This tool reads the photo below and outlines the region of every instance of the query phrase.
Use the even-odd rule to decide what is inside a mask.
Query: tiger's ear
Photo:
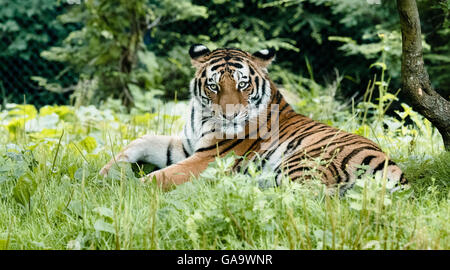
[[[253,56],[253,61],[257,63],[260,67],[265,68],[267,68],[270,64],[275,58],[275,49],[271,48],[270,49],[266,49],[260,50],[254,53],[253,52],[252,58]]]
[[[193,66],[197,68],[201,66],[200,65],[207,61],[207,56],[209,55],[210,51],[205,45],[199,44],[195,44],[190,47],[189,52],[191,58],[191,62]]]

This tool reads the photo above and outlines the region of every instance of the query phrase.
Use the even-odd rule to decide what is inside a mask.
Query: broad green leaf
[[[23,174],[18,180],[14,188],[13,189],[13,196],[16,201],[24,206],[28,207],[30,202],[31,197],[34,193],[36,189],[37,186],[32,177],[28,174]]]
[[[53,114],[57,114],[60,118],[67,121],[71,120],[75,120],[74,117],[75,115],[72,107],[66,106],[50,106],[48,105],[41,108],[40,108],[39,112],[40,116],[44,116]]]
[[[79,181],[82,181],[84,175],[85,180],[89,175],[89,171],[87,169],[79,168],[75,171],[74,176],[74,178]]]
[[[97,147],[97,143],[95,139],[93,137],[89,136],[88,136],[80,142],[81,147],[87,151],[89,153],[96,149]]]
[[[37,116],[37,112],[36,108],[32,105],[25,105],[9,104],[11,105],[7,105],[7,109],[12,109],[8,111],[8,115],[11,116],[21,116],[23,119],[23,116],[27,116],[24,118],[28,119],[31,119],[36,117]]]
[[[102,216],[112,219],[113,219],[114,213],[113,215],[113,211],[109,208],[103,207],[98,207],[92,210],[95,212],[96,212]]]
[[[70,211],[78,217],[82,217],[83,215],[83,209],[81,201],[77,200],[74,200],[70,202],[68,208]]]
[[[115,231],[113,225],[109,223],[105,222],[101,219],[97,219],[94,225],[94,229],[97,231],[106,232],[110,233],[115,234]]]
[[[42,139],[47,139],[51,138],[53,139],[57,138],[61,136],[61,131],[56,129],[49,129],[45,128],[40,132],[34,132],[28,135],[32,138],[37,140]]]
[[[350,204],[350,208],[354,209],[358,211],[362,210],[362,205],[361,203],[351,202]]]

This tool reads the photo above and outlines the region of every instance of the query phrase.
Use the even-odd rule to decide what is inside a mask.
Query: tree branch
[[[400,19],[402,38],[402,90],[409,98],[414,109],[416,110],[429,120],[440,132],[443,138],[444,145],[447,151],[450,151],[450,102],[445,99],[432,89],[431,83],[428,74],[425,69],[422,52],[422,45],[420,21],[417,5],[415,0],[397,0],[397,7]]]

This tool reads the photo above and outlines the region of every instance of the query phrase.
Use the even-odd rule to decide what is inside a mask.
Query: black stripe
[[[303,140],[302,138],[298,137],[294,137],[288,144],[287,148],[288,152],[292,152],[293,151],[300,145]]]
[[[166,157],[166,166],[168,166],[172,164],[172,140],[170,140],[167,148]]]
[[[268,148],[272,150],[268,151],[266,149],[266,155],[262,155],[261,157],[263,160],[263,165],[264,165],[266,161],[267,163],[268,158],[269,160],[270,158],[273,154],[278,148]]]
[[[290,171],[288,169],[288,174],[290,175],[300,171],[302,172],[311,170],[313,168],[303,166],[299,166],[301,167],[298,167]]]
[[[254,69],[249,65],[249,70],[251,75],[254,75],[255,73]]]
[[[211,68],[211,71],[213,71],[223,66],[225,66],[225,63],[220,64],[216,65]]]
[[[300,166],[294,169],[290,170],[288,170],[288,172],[289,176],[297,172],[302,171],[300,172],[310,171],[314,169],[315,169],[320,172],[323,173],[324,173],[323,171],[318,169],[317,167],[313,167],[313,168],[309,166]]]
[[[275,99],[276,97],[276,101],[272,103],[276,104],[279,104],[281,100],[282,96],[280,92],[278,91],[276,91],[276,93],[274,97]]]
[[[220,150],[220,154],[226,153],[233,148],[244,141],[244,139],[238,139],[229,146],[225,149],[221,151]]]
[[[334,152],[337,148],[343,148],[342,145],[338,147],[331,149],[332,146],[337,146],[338,144],[339,143],[332,144],[326,143],[316,148],[308,150],[307,147],[306,147],[301,150],[305,151],[309,158],[315,158],[319,156],[321,154]]]
[[[194,124],[195,114],[195,107],[193,104],[191,112],[191,127],[192,133],[195,133],[194,127],[195,123]]]
[[[348,155],[347,156],[344,160],[341,167],[341,171],[343,171],[346,176],[347,179],[349,175],[346,171],[345,168],[345,166],[350,158],[363,150],[374,150],[373,148],[369,146],[368,148],[359,148],[357,152],[355,152],[355,150]],[[304,159],[305,159],[307,155],[310,155],[312,151],[308,151],[310,152],[306,152],[306,154],[303,153],[299,156],[294,159],[288,160],[287,159],[286,165],[290,166],[291,165],[294,163],[299,162]],[[339,173],[338,175],[338,183],[341,182],[342,178]],[[336,171],[338,171],[334,164],[332,163],[330,163]],[[338,147],[342,147],[347,146],[349,145],[341,145]],[[331,150],[332,151],[335,149]]]
[[[337,137],[337,133],[333,130],[328,131],[333,133],[332,134],[322,137],[321,137],[319,141],[314,142],[314,145],[316,145],[329,139],[335,137],[336,139],[340,139],[338,138]],[[320,148],[315,148],[310,151],[320,149],[324,146],[331,144],[333,142],[338,143],[341,141],[334,141],[332,140],[331,142],[327,142],[326,144],[319,147]],[[327,133],[323,134],[321,135],[326,135]]]
[[[260,96],[260,97],[255,104],[256,107],[260,105],[262,101],[262,96],[263,98],[266,93],[266,80],[263,80],[263,82],[261,92],[258,90],[258,95]],[[259,93],[260,93],[262,94],[259,95]]]
[[[385,159],[381,161],[374,169],[374,173],[379,170],[382,170],[384,167],[384,165],[386,161]]]
[[[256,88],[252,89],[252,91],[249,96],[251,96],[250,101],[253,102],[254,102],[261,98],[258,93],[256,89],[254,89]],[[256,92],[256,93],[254,96],[253,94]]]
[[[257,143],[261,141],[261,138],[259,137],[255,139],[255,140],[251,145],[244,153],[244,155],[246,154],[254,148]]]
[[[302,156],[298,158],[291,160],[288,161],[289,163],[290,164],[294,162],[297,162],[304,158],[304,155],[307,155],[311,157],[314,151],[308,151],[304,154],[302,154]],[[338,148],[342,149],[343,147],[348,146],[354,144],[352,143],[348,144],[339,145],[338,147],[332,149],[331,148],[329,152],[333,152],[334,151]],[[322,147],[314,149],[315,150],[322,150]],[[335,145],[337,145],[336,143]]]
[[[312,121],[311,121],[309,126],[304,127],[303,125],[304,129],[298,131],[301,132],[303,134],[308,131],[315,127],[323,128],[323,126],[316,122]]]
[[[259,91],[259,77],[256,76],[254,79],[256,87],[256,91]]]
[[[378,149],[376,149],[370,146],[366,146],[358,148],[355,149],[346,156],[343,160],[341,166],[341,170],[345,173],[347,181],[349,178],[349,174],[346,170],[346,166],[347,166],[350,159],[359,153],[365,150],[374,150],[378,151]]]
[[[365,165],[369,166],[369,165],[372,160],[373,159],[377,157],[373,155],[368,155],[370,156],[365,157],[361,164],[361,165]]]
[[[190,139],[186,138],[186,140],[188,144],[189,149],[192,151],[194,150],[191,143]]]
[[[342,148],[342,147],[354,144],[356,144],[359,142],[353,142],[349,144],[345,144],[346,142],[351,141],[356,139],[358,138],[351,138],[344,140],[340,139],[342,138],[336,138],[339,140],[328,142],[318,147],[312,149],[306,150],[309,155],[316,152],[318,150],[323,150],[322,148],[325,146],[332,146],[330,147],[337,146],[334,148],[329,150],[328,152],[331,152],[338,148]],[[324,137],[319,141],[314,143],[314,145],[316,145],[321,142],[331,137],[332,137],[336,136],[336,132],[333,131],[333,130],[329,131],[334,133],[332,134]]]
[[[189,152],[186,150],[184,145],[182,142],[182,146],[184,154],[186,158],[190,156]]]
[[[384,170],[384,166],[386,159],[382,160],[377,166],[377,167],[374,168],[374,174],[376,171],[383,170]],[[387,164],[388,166],[392,165],[396,165],[393,161],[389,160],[388,159],[388,164]]]
[[[201,85],[202,87],[201,79],[198,79],[197,82],[197,95],[200,96],[201,96]]]
[[[323,128],[317,128],[319,129],[307,132],[303,132],[300,134],[297,133],[293,135],[296,135],[295,139],[291,140],[291,141],[288,145],[288,149],[292,149],[292,150],[296,149],[296,147],[300,145],[304,139],[308,137],[324,130],[327,130]],[[309,128],[307,129],[309,130],[313,127]],[[295,142],[295,147],[294,145]]]
[[[404,175],[403,171],[400,176],[400,182],[399,180],[400,184],[407,184],[408,182],[408,181]]]
[[[230,65],[240,69],[241,68],[243,68],[243,66],[239,63],[228,62],[228,65]]]
[[[315,127],[317,127],[316,123],[313,123],[313,125],[309,127],[308,127],[304,130],[294,139],[289,143],[287,149],[294,149],[299,145],[300,145],[303,140],[304,139],[319,132],[320,132],[325,130],[329,128],[325,126],[321,127],[319,125],[319,128],[315,130],[311,131],[308,130],[310,130]],[[295,142],[295,147],[293,147],[293,145]],[[304,132],[306,131],[310,131],[308,132]]]
[[[208,64],[211,65],[212,65],[222,60],[222,58],[218,58],[216,59],[210,60]]]
[[[269,146],[269,149],[271,149],[276,145],[274,144],[279,144],[280,142],[284,142],[284,137],[293,134],[289,132],[287,132],[283,134],[278,139]],[[283,132],[283,131],[292,126],[287,125],[285,126],[284,126],[278,130],[278,134],[284,133]],[[264,158],[271,156],[270,155],[278,148],[275,148],[275,149],[268,153],[266,151],[266,154],[261,157]],[[286,147],[286,152],[282,153],[285,154],[288,152],[289,148],[289,143],[287,149]]]
[[[214,127],[213,129],[207,131],[201,134],[201,137],[203,137],[208,134],[212,133],[216,131]]]
[[[214,148],[219,147],[224,144],[231,141],[232,140],[222,140],[217,143],[217,146],[216,145],[216,144],[201,148],[196,150],[196,152],[202,152],[214,149],[216,149]]]
[[[342,178],[335,164],[334,164],[331,160],[328,164],[330,168],[334,171],[334,173],[332,172],[336,179],[336,182],[339,183],[342,181]]]
[[[193,90],[193,94],[194,96],[198,96],[199,94],[198,95],[197,84],[197,80],[199,79],[195,78],[194,81],[193,87],[194,85]]]
[[[280,112],[284,111],[289,105],[287,102],[280,110]]]

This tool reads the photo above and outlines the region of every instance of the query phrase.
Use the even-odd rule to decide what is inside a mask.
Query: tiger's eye
[[[246,88],[246,87],[248,83],[246,82],[240,82],[238,85],[239,88],[242,89]]]
[[[218,87],[216,84],[209,84],[208,87],[213,91],[217,91]]]

